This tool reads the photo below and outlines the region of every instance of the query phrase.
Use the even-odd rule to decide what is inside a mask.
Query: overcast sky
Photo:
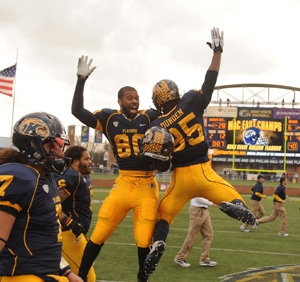
[[[160,79],[172,79],[177,83],[182,93],[191,89],[200,89],[213,53],[205,43],[210,40],[210,29],[215,26],[224,31],[225,45],[217,85],[223,85],[241,83],[267,83],[300,87],[299,61],[300,35],[300,0],[255,0],[251,1],[237,0],[108,0],[51,0],[0,0],[0,11],[1,41],[0,48],[0,70],[15,64],[18,48],[18,60],[14,122],[26,113],[37,111],[45,111],[55,115],[67,126],[71,124],[82,124],[71,115],[71,103],[76,81],[77,60],[82,54],[94,58],[93,65],[97,67],[86,83],[85,92],[85,107],[91,111],[107,107],[117,109],[117,91],[126,84],[135,87],[140,95],[140,110],[152,106],[152,86]],[[13,98],[0,94],[1,136],[10,136]]]

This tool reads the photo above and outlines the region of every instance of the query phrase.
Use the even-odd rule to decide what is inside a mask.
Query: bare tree
[[[83,147],[87,148],[88,152],[90,153],[91,159],[94,164],[98,164],[102,163],[105,167],[106,165],[106,161],[104,161],[104,152],[108,150],[109,143],[105,139],[104,143],[85,142],[81,142],[81,138],[80,136],[76,136],[75,139],[75,145],[83,146]]]

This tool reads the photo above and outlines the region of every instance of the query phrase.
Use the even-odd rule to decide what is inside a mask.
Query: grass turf
[[[272,222],[260,225],[256,231],[249,227],[251,232],[245,233],[240,230],[241,223],[227,216],[217,208],[209,208],[214,230],[214,239],[210,251],[211,259],[218,262],[217,267],[200,267],[199,263],[201,248],[201,234],[187,260],[191,264],[191,268],[183,268],[173,262],[174,258],[179,250],[185,238],[189,224],[188,204],[177,217],[170,228],[170,232],[167,241],[167,247],[157,269],[150,277],[150,281],[160,282],[187,281],[222,281],[220,277],[233,273],[244,271],[250,268],[279,265],[296,264],[300,262],[299,231],[299,207],[300,197],[289,197],[285,205],[288,217],[287,233],[291,235],[287,237],[278,237],[280,222],[279,218]],[[138,266],[137,249],[133,236],[133,221],[132,212],[129,213],[102,249],[94,265],[98,281],[136,281]],[[109,189],[94,187],[93,218],[90,234],[94,227],[101,202],[109,194]],[[272,196],[262,202],[266,211],[266,216],[272,212]],[[250,206],[250,195],[243,195],[246,201]],[[164,192],[159,192],[161,197]]]

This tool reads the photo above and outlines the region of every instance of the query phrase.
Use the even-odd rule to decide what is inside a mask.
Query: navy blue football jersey
[[[169,130],[174,137],[175,145],[172,161],[172,168],[188,166],[209,161],[207,154],[208,148],[208,143],[205,134],[203,122],[203,112],[210,102],[218,74],[216,71],[207,71],[205,79],[201,90],[191,90],[185,93],[177,105],[168,113],[160,117],[151,123],[150,127],[158,125]]]
[[[63,175],[59,175],[55,174],[54,176],[59,188],[60,189],[64,189],[69,196],[62,204],[62,210],[66,215],[79,222],[83,224],[85,228],[85,234],[88,232],[90,225],[92,217],[91,201],[92,195],[92,185],[91,180],[89,175],[82,175],[77,171],[69,167],[69,170]],[[70,228],[64,226],[63,231],[69,230]]]
[[[94,113],[97,119],[97,124],[96,128],[106,136],[112,146],[114,154],[118,163],[119,169],[124,170],[132,170],[145,171],[154,170],[152,162],[142,159],[138,155],[138,142],[143,136],[151,122],[161,114],[158,111],[150,110],[139,111],[138,115],[134,119],[130,120],[118,110],[107,109],[103,109]]]
[[[61,204],[57,187],[54,181],[49,177],[39,174],[39,172],[31,167],[16,163],[8,163],[0,166],[0,210],[13,215],[16,217],[12,230],[6,245],[0,254],[0,276],[10,276],[32,274],[57,274],[61,258],[62,236],[61,228],[59,220],[59,215],[61,212]]]

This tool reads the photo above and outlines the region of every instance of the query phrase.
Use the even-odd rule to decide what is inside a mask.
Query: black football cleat
[[[138,272],[137,277],[137,282],[149,282],[149,275],[146,274],[142,272]]]
[[[158,265],[158,263],[164,252],[166,247],[165,243],[162,241],[157,241],[152,245],[151,250],[147,256],[144,263],[144,271],[146,275],[149,275],[154,272]]]
[[[238,204],[234,204],[229,202],[221,202],[218,208],[229,216],[233,218],[237,219],[242,222],[251,225],[255,225],[256,223],[256,219],[252,212],[247,208],[237,203]]]

